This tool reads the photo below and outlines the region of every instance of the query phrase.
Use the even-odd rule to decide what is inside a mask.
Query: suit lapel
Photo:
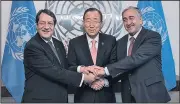
[[[81,43],[82,47],[83,50],[82,50],[84,54],[86,59],[87,59],[87,63],[90,65],[93,65],[93,61],[91,55],[88,42],[86,35],[84,34],[82,38],[82,45]]]
[[[121,51],[121,48],[123,48],[122,51],[123,49],[123,56],[126,57],[127,55],[127,46],[128,40],[128,36],[127,34],[124,38],[122,44],[123,42],[122,46],[121,44],[119,45],[123,47],[118,47],[120,48],[119,50]]]
[[[105,49],[105,47],[107,42],[104,41],[104,37],[103,34],[99,33],[99,40],[97,53],[96,64],[97,65],[101,66],[103,63],[102,64],[104,55]]]
[[[55,56],[50,46],[40,37],[38,33],[36,35],[36,39],[38,42],[39,43],[43,46],[45,51],[46,51],[54,56]]]
[[[64,55],[62,51],[62,48],[61,50],[59,45],[58,47],[58,41],[53,38],[52,38],[55,48],[57,52],[59,58],[62,65],[64,65],[63,61],[64,63],[64,59],[62,55]]]
[[[142,29],[138,35],[135,41],[132,51],[134,53],[136,51],[143,40],[144,35],[146,31],[147,30],[142,27]]]
[[[39,43],[43,46],[45,52],[46,51],[48,54],[46,55],[50,54],[59,62],[57,58],[49,45],[40,37],[38,33],[36,35],[36,39],[38,42]]]

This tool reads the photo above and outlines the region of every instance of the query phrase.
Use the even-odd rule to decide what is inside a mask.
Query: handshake
[[[105,79],[106,81],[108,80],[103,78],[103,77],[105,74],[104,68],[103,67],[95,66],[81,66],[80,68],[80,72],[84,74],[84,81],[87,85],[88,83],[90,87],[95,90],[99,90],[103,88],[105,84]]]

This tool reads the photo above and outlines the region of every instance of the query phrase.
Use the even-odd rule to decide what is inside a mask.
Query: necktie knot
[[[95,47],[96,41],[97,40],[93,40],[91,41],[92,43],[92,47]]]
[[[51,46],[53,46],[53,43],[50,41],[46,42]]]
[[[130,42],[134,42],[136,40],[134,39],[136,38],[132,37],[128,40],[130,40]]]

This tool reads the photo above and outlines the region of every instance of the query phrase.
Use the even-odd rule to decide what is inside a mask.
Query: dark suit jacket
[[[25,85],[25,90],[23,96],[22,102],[26,102],[30,103],[34,102],[39,103],[37,102],[44,103],[66,103],[68,100],[67,89],[67,85],[73,85],[77,87],[80,85],[80,82],[82,78],[82,75],[65,69],[67,67],[65,50],[63,45],[62,42],[58,41],[57,39],[53,38],[53,42],[58,54],[61,61],[61,63],[60,63],[50,47],[39,35],[38,33],[28,41],[25,47],[24,54],[24,58],[25,78],[26,76]]]
[[[121,76],[122,80],[122,89],[126,89],[128,87],[123,84],[127,82],[128,78],[130,83],[131,89],[131,94],[133,95],[137,103],[144,102],[148,102],[146,103],[155,102],[167,102],[171,99],[170,98],[166,89],[165,86],[161,68],[162,67],[161,60],[161,46],[162,48],[161,41],[161,35],[156,32],[142,28],[135,41],[132,51],[132,56],[127,56],[127,47],[128,35],[126,35],[119,40],[117,44],[117,57],[118,61],[115,63],[107,66],[108,69],[110,73],[110,75],[118,77]],[[125,97],[127,92],[125,91],[127,90],[122,90],[122,97]]]
[[[70,40],[69,44],[68,55],[68,61],[69,69],[77,72],[77,67],[80,65],[89,66],[93,65],[93,63],[89,48],[87,39],[86,35],[83,35]],[[74,102],[79,103],[110,103],[115,102],[115,95],[112,88],[112,85],[109,86],[111,87],[105,87],[101,90],[100,91],[96,91],[91,88],[87,85],[85,85],[82,87],[77,89],[76,94],[75,92]],[[98,51],[97,55],[96,64],[97,65],[102,67],[108,64],[112,63],[116,61],[116,38],[110,35],[102,34],[100,32],[99,36]],[[107,77],[110,83],[112,78],[113,77]]]

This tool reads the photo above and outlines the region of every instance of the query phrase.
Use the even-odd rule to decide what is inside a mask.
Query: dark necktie
[[[131,56],[132,50],[134,44],[135,38],[133,37],[130,38],[130,43],[128,51],[128,56]]]
[[[61,62],[59,58],[56,50],[55,47],[54,47],[52,42],[50,41],[46,42],[48,43],[55,55],[58,59],[61,64]]]

